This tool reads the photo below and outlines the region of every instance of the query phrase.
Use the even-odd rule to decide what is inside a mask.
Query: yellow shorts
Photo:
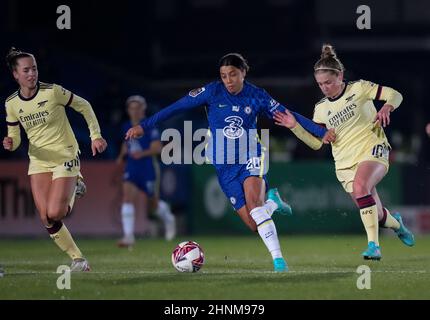
[[[36,159],[31,159],[29,164],[28,175],[32,175],[34,174],[52,172],[52,180],[63,177],[73,177],[80,176],[80,165],[79,154],[75,158],[60,164],[54,162],[40,161]]]
[[[353,190],[353,184],[355,177],[359,164],[365,161],[373,161],[378,162],[382,164],[386,167],[386,172],[388,172],[389,166],[389,156],[390,146],[385,143],[381,143],[383,144],[378,144],[369,149],[358,162],[351,167],[336,170],[336,174],[337,178],[342,185],[346,192],[351,193]]]

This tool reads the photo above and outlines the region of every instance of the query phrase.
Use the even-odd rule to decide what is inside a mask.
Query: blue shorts
[[[217,170],[218,180],[222,190],[229,200],[236,211],[238,210],[246,204],[246,200],[244,191],[243,186],[245,179],[252,176],[261,177],[265,181],[266,193],[268,189],[268,183],[266,175],[260,175],[253,170],[247,170],[245,165],[234,165],[235,168],[231,169],[236,170],[237,174],[233,179],[227,172],[227,174]]]
[[[157,179],[153,176],[148,176],[144,174],[141,172],[125,171],[123,178],[123,180],[129,182],[133,184],[143,192],[149,196],[149,197],[153,197],[156,194],[158,194],[158,186]]]

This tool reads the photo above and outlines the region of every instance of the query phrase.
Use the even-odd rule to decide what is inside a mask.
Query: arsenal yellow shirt
[[[317,123],[325,125],[327,129],[334,128],[337,137],[335,142],[332,145],[332,153],[335,161],[336,169],[340,169],[349,168],[355,165],[366,152],[375,145],[384,142],[388,144],[383,128],[378,123],[374,123],[374,121],[377,111],[372,100],[382,100],[396,108],[402,103],[402,95],[397,91],[389,87],[378,85],[369,81],[361,80],[347,83],[343,91],[338,98],[332,99],[327,97],[323,99],[315,105],[313,121]]]
[[[29,142],[29,148],[28,153],[31,160],[44,161],[60,163],[74,159],[79,151],[79,147],[67,117],[65,107],[71,107],[83,115],[88,125],[90,132],[90,136],[92,140],[101,137],[100,128],[96,117],[90,104],[84,99],[76,95],[56,84],[50,84],[39,82],[35,95],[29,98],[25,98],[20,94],[19,90],[6,99],[6,119],[8,127],[8,136],[13,138],[13,151],[20,145],[20,125],[25,129]]]

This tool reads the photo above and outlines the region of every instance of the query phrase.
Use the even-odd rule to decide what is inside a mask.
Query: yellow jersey
[[[360,161],[360,158],[374,145],[385,143],[389,146],[386,136],[383,129],[379,123],[373,123],[377,112],[372,100],[382,100],[396,108],[402,103],[402,95],[395,90],[389,87],[378,85],[369,81],[362,80],[346,83],[343,92],[336,98],[332,99],[327,97],[323,99],[315,105],[313,121],[320,124],[325,125],[327,129],[334,128],[336,135],[336,140],[332,145],[332,153],[335,161],[336,169],[350,168]]]
[[[29,142],[29,148],[28,153],[31,160],[61,163],[75,158],[79,151],[79,147],[67,117],[65,107],[71,107],[75,110],[83,115],[89,127],[91,140],[101,138],[100,128],[96,117],[90,104],[84,99],[76,95],[56,84],[50,84],[38,82],[36,93],[31,98],[26,98],[21,95],[19,90],[7,98],[6,103],[6,120],[8,127],[8,136],[13,139],[13,151],[20,145],[20,125],[25,129]]]

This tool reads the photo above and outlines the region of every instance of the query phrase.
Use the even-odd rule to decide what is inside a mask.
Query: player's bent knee
[[[362,197],[367,195],[370,194],[370,190],[369,189],[364,181],[356,180],[355,180],[353,184],[353,192],[356,198]]]
[[[63,219],[66,215],[68,211],[68,207],[66,206],[64,207],[57,207],[49,209],[48,209],[47,213],[47,217],[51,220],[55,221],[59,221]]]

